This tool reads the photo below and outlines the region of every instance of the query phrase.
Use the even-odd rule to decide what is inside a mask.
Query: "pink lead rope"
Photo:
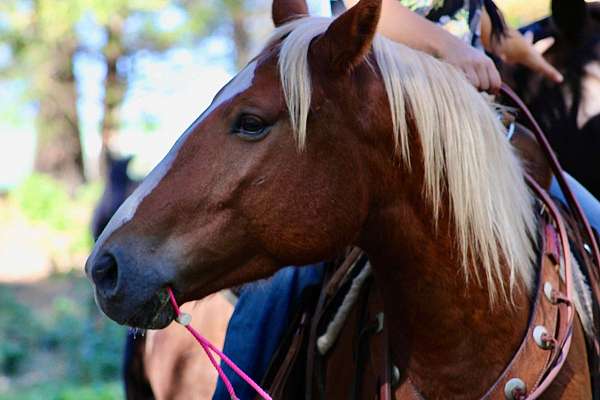
[[[209,359],[211,363],[217,371],[219,375],[226,387],[232,400],[239,400],[231,383],[217,361],[216,361],[212,352],[216,353],[232,370],[246,382],[265,400],[272,400],[269,394],[265,391],[257,384],[230,359],[221,351],[212,344],[190,325],[191,321],[191,315],[181,312],[171,288],[167,287],[168,292],[171,304],[177,316],[177,321],[187,329],[202,347]]]

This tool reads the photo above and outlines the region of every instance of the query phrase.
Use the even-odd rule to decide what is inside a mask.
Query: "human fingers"
[[[479,82],[479,87],[478,85],[479,90],[484,91],[489,91],[490,87],[490,69],[486,62],[481,62],[476,65],[476,70]]]
[[[489,69],[490,85],[490,92],[495,94],[499,92],[502,84],[502,80],[499,72],[494,63],[490,60],[491,64],[491,68]]]
[[[542,74],[542,75],[556,83],[561,83],[564,79],[561,73],[555,68],[538,53],[530,53],[532,54],[530,58],[529,67],[534,70]]]
[[[474,87],[478,89],[480,88],[480,84],[478,76],[475,69],[472,65],[468,64],[461,67],[465,75],[469,81]]]
[[[534,43],[533,46],[536,51],[541,54],[543,54],[555,43],[555,39],[553,37],[549,37],[540,40]]]
[[[501,79],[500,74],[496,67],[494,63],[489,57],[483,55],[475,61],[475,66],[479,82],[478,88],[483,91],[486,91],[491,93],[495,93],[499,91],[501,84]]]

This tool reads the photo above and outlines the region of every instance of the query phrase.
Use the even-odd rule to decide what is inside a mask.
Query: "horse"
[[[546,300],[540,288],[537,261],[543,259],[542,267],[562,253],[537,249],[540,242],[555,247],[550,223],[540,235],[534,198],[525,183],[523,167],[491,105],[455,69],[431,57],[376,35],[382,0],[363,0],[336,19],[309,17],[305,0],[274,0],[273,7],[274,33],[262,51],[219,92],[207,110],[183,133],[171,150],[113,216],[86,262],[85,269],[102,312],[118,323],[149,329],[164,328],[175,319],[167,288],[171,288],[178,304],[200,299],[225,288],[269,276],[286,265],[303,265],[336,258],[350,246],[358,246],[367,254],[384,317],[378,318],[390,347],[383,353],[394,367],[393,398],[505,398],[520,398],[534,388],[540,360],[547,360],[553,339],[542,335],[530,348],[530,318],[534,306],[548,310],[535,316],[555,315],[551,285]],[[580,306],[569,330],[570,350],[561,359],[562,367],[543,395],[551,399],[591,399],[591,386],[585,339],[593,320]],[[342,329],[338,342],[352,346],[331,356],[337,362],[327,365],[320,388],[326,398],[372,398],[381,380],[352,391],[347,388],[373,368],[359,368],[353,355],[354,330]],[[527,370],[507,369],[515,354],[522,354],[521,343],[528,343]],[[314,389],[306,387],[282,398],[302,398]],[[553,266],[552,279],[558,284],[558,276]]]
[[[201,352],[197,352],[188,335],[182,336],[180,331],[174,326],[160,331],[149,331],[142,334],[136,331],[128,332],[126,339],[123,361],[123,379],[126,398],[130,400],[153,399],[176,399],[187,398],[192,391],[197,399],[210,399],[216,385],[217,375],[206,356]],[[107,223],[119,207],[141,182],[129,177],[127,170],[132,157],[118,157],[106,150],[106,182],[102,196],[94,211],[91,228],[94,240],[97,240]],[[200,321],[210,340],[218,346],[222,348],[229,319],[233,311],[233,303],[220,292],[201,301],[197,301],[184,305],[184,310],[192,315],[195,321]],[[203,388],[203,392],[199,392],[195,387],[199,382]]]
[[[94,240],[96,241],[112,216],[129,195],[133,192],[140,182],[130,178],[127,171],[133,157],[119,157],[108,151],[103,152],[105,160],[105,184],[103,192],[99,201],[94,210],[91,225],[91,229]]]
[[[598,155],[600,151],[600,3],[587,3],[583,0],[552,0],[552,18],[537,24],[544,29],[536,30],[538,38],[553,37],[555,41],[544,53],[545,58],[561,72],[565,79],[559,84],[551,82],[523,67],[511,68],[506,66],[502,70],[503,79],[511,85],[531,109],[546,133],[564,168],[583,184],[595,197],[600,198],[600,159]]]

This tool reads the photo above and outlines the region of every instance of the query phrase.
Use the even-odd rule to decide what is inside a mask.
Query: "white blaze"
[[[115,231],[133,218],[138,207],[145,198],[160,184],[161,180],[165,177],[183,144],[189,136],[202,121],[221,105],[248,89],[252,85],[256,64],[256,60],[248,65],[225,86],[213,101],[207,110],[184,132],[164,158],[150,173],[143,181],[141,185],[136,189],[118,209],[98,239],[91,257],[95,255],[97,249],[101,247],[104,241]]]

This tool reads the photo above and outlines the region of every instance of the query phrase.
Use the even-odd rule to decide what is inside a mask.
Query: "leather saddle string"
[[[554,380],[560,371],[566,359],[570,349],[573,331],[574,316],[575,312],[573,298],[574,294],[571,256],[568,237],[564,223],[558,210],[546,192],[530,177],[527,174],[525,177],[528,184],[546,208],[549,215],[555,222],[556,229],[558,232],[559,240],[562,246],[562,254],[564,265],[564,279],[566,290],[566,296],[570,301],[567,305],[568,308],[567,321],[564,332],[558,332],[564,335],[559,341],[556,352],[548,368],[543,374],[543,378],[526,398],[528,400],[536,399],[541,396]]]
[[[583,229],[588,237],[592,251],[592,255],[596,264],[596,267],[600,269],[600,251],[593,232],[585,215],[579,203],[571,190],[558,160],[541,128],[530,111],[514,91],[507,85],[503,83],[500,90],[523,112],[529,123],[537,140],[541,146],[553,172],[571,208]],[[597,268],[594,271],[597,278],[600,278]],[[596,295],[600,295],[597,290]]]
[[[342,263],[334,272],[327,282],[325,282],[316,307],[310,329],[308,346],[307,351],[307,360],[305,382],[306,391],[305,396],[305,400],[312,400],[312,390],[316,365],[317,361],[316,356],[317,349],[316,344],[318,333],[317,333],[319,325],[332,297],[339,289],[343,282],[344,278],[364,253],[358,248],[353,248],[345,257]]]

